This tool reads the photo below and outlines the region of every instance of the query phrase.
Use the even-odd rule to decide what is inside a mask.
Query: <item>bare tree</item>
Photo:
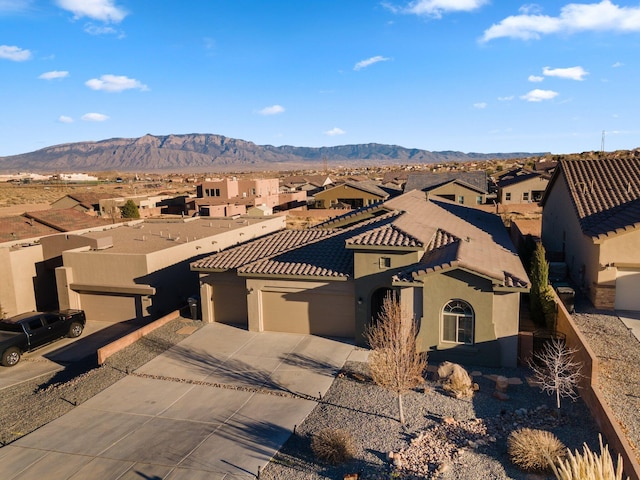
[[[550,395],[555,393],[557,410],[561,408],[561,397],[567,397],[575,400],[578,396],[577,389],[581,374],[582,363],[574,360],[574,355],[577,350],[568,347],[564,341],[556,338],[544,344],[543,350],[535,354],[533,360],[529,364],[533,371],[534,379],[539,383],[540,389]]]
[[[366,332],[367,339],[372,350],[370,355],[369,362],[372,377],[375,383],[397,394],[400,423],[404,425],[405,421],[402,399],[402,395],[420,384],[427,364],[427,358],[426,353],[418,352],[416,348],[416,327],[414,321],[403,312],[400,304],[396,298],[389,293],[385,298],[376,322]]]

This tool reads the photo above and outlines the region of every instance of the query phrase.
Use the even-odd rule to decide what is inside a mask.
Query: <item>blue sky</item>
[[[640,148],[640,2],[612,0],[578,3],[547,1],[526,4],[507,0],[418,0],[414,1],[330,0],[273,1],[263,0],[173,0],[0,0],[0,156],[19,154],[62,143],[153,134],[213,133],[263,144],[316,147],[375,142],[436,151],[572,153],[600,149],[604,130],[606,151]]]

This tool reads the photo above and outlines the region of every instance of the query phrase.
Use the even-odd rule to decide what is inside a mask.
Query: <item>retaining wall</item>
[[[154,330],[166,324],[180,316],[180,311],[176,310],[146,325],[139,329],[124,336],[119,339],[104,346],[97,351],[98,363],[100,365],[104,364],[107,358],[128,346]]]

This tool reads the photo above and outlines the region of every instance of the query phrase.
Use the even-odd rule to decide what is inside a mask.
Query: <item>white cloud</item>
[[[404,13],[428,16],[436,18],[441,18],[444,13],[464,11],[473,11],[488,3],[488,0],[415,0],[409,3],[407,7],[394,10]]]
[[[478,102],[473,104],[473,107],[477,109],[483,109],[487,107],[489,105],[485,102]]]
[[[550,100],[555,98],[559,93],[551,90],[547,90],[535,89],[520,97],[520,98],[527,101],[532,102],[539,102],[545,100]]]
[[[379,62],[388,61],[391,59],[386,57],[380,56],[375,56],[368,59],[360,61],[353,66],[353,70],[358,71],[369,66]]]
[[[50,80],[56,79],[60,79],[68,77],[69,73],[68,71],[50,71],[42,74],[38,77],[39,79]]]
[[[25,11],[29,9],[31,5],[31,0],[0,0],[0,14],[5,12],[8,13],[14,13],[21,12]]]
[[[625,33],[640,31],[640,7],[621,7],[608,0],[602,0],[598,3],[586,4],[571,3],[561,8],[559,16],[553,17],[537,13],[533,14],[527,13],[508,17],[486,30],[481,40],[485,42],[498,38],[504,37],[515,38],[525,40],[538,39],[543,35],[557,33],[573,33],[581,31],[608,31]]]
[[[543,74],[546,76],[551,76],[579,81],[584,80],[584,77],[589,74],[580,66],[575,66],[577,67],[559,68],[552,69],[549,67],[543,67]]]
[[[98,122],[106,121],[109,117],[106,115],[98,113],[86,113],[88,114],[84,114],[81,118],[83,121]]]
[[[324,132],[325,135],[332,136],[343,135],[347,132],[339,128],[335,127],[332,129]]]
[[[530,75],[528,78],[528,81],[531,82],[542,82],[544,79],[544,77],[534,75]]]
[[[60,116],[59,116],[58,120],[60,123],[64,123],[68,124],[69,123],[73,123],[74,119],[68,116],[62,115]]]
[[[614,62],[616,63],[612,64],[612,68],[618,68],[624,66],[624,63],[620,62]]]
[[[20,48],[16,46],[0,45],[0,59],[5,59],[19,62],[22,61],[28,60],[31,58],[31,54],[30,50]]]
[[[498,101],[510,101],[514,99],[514,97],[515,96],[512,95],[508,96],[498,97]]]
[[[126,37],[123,31],[114,28],[109,26],[99,26],[92,23],[87,23],[84,27],[84,31],[89,34],[94,36],[103,35],[116,35],[120,39]]]
[[[271,115],[275,115],[283,113],[286,109],[280,105],[275,105],[269,106],[262,109],[257,112],[260,113],[258,114],[267,116]]]
[[[56,0],[56,4],[61,8],[74,14],[74,18],[78,19],[84,17],[86,17],[105,22],[109,22],[118,23],[124,19],[128,13],[126,10],[114,4],[113,0]]]
[[[97,90],[109,92],[119,92],[131,89],[137,89],[143,91],[149,90],[147,86],[143,84],[138,80],[129,78],[125,76],[119,76],[109,74],[100,76],[100,79],[90,79],[84,84],[93,90]]]

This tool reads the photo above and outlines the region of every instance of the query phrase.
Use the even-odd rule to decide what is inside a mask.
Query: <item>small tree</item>
[[[541,243],[537,243],[531,260],[530,271],[531,288],[530,291],[530,303],[532,320],[539,325],[545,325],[545,318],[543,306],[543,296],[549,288],[549,281],[548,277],[549,271],[546,259],[546,253],[544,248]]]
[[[133,200],[129,199],[125,203],[121,209],[122,218],[140,218],[139,208],[138,207]]]
[[[416,336],[416,327],[413,319],[407,318],[396,298],[389,293],[384,299],[381,310],[375,323],[365,334],[372,350],[369,360],[372,377],[375,383],[393,392],[397,395],[400,423],[404,425],[405,421],[402,399],[402,395],[421,383],[423,374],[426,368],[426,354],[417,351]]]
[[[574,360],[574,355],[577,350],[569,348],[563,340],[554,338],[543,345],[542,351],[534,354],[534,358],[530,365],[533,371],[534,379],[540,384],[540,389],[550,395],[555,393],[556,397],[556,406],[559,411],[561,405],[561,397],[568,397],[574,400],[578,397],[577,390],[579,381],[581,377],[581,372],[582,364]]]

